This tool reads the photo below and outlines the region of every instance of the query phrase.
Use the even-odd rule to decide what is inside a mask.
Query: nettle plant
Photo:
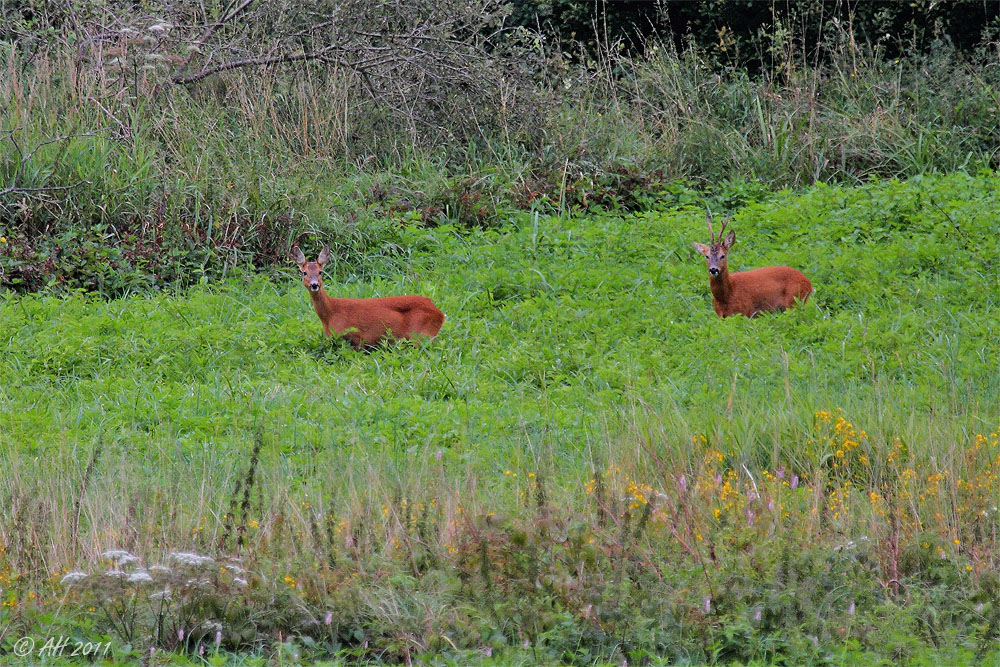
[[[69,590],[70,598],[102,615],[112,635],[133,646],[145,642],[154,647],[204,652],[205,645],[218,647],[225,638],[228,643],[239,643],[239,638],[232,631],[228,610],[233,608],[232,602],[241,597],[250,585],[251,577],[236,558],[220,559],[189,552],[171,552],[162,564],[144,566],[140,557],[123,550],[108,550],[101,555],[109,568],[91,573],[77,571],[66,574],[60,582]]]

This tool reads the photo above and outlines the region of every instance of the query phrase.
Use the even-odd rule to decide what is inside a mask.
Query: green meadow
[[[651,662],[937,664],[1000,660],[994,646],[1000,623],[996,504],[1000,495],[1000,274],[996,269],[1000,178],[987,171],[762,193],[730,184],[710,196],[682,189],[639,212],[515,213],[500,229],[402,226],[391,239],[396,251],[330,259],[324,283],[331,296],[362,297],[418,293],[431,297],[448,317],[438,338],[361,353],[323,334],[295,267],[267,275],[236,271],[222,281],[107,300],[82,292],[0,296],[0,496],[8,507],[0,555],[0,660],[14,660],[19,637],[68,636],[79,642],[110,643],[114,663],[149,657],[172,664],[263,664],[313,660],[459,664],[489,659],[507,663],[643,664]],[[733,213],[730,270],[785,263],[806,273],[816,289],[809,303],[781,314],[719,319],[712,309],[705,264],[690,243],[706,241],[705,209]]]

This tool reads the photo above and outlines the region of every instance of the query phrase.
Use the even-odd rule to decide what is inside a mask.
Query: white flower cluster
[[[151,584],[155,582],[152,577],[148,572],[143,570],[139,570],[132,573],[126,578],[129,583],[140,585],[145,584]]]
[[[195,567],[199,567],[213,564],[215,561],[212,557],[199,555],[191,552],[171,552],[168,557],[175,562],[181,565]]]
[[[70,586],[80,582],[87,578],[88,574],[78,571],[74,571],[66,574],[61,580],[61,584],[65,586]]]
[[[124,550],[108,550],[101,555],[106,559],[112,561],[119,569],[123,566],[133,564],[139,562],[139,558],[136,556]]]

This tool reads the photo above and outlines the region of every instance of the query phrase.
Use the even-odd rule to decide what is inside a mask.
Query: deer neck
[[[319,290],[315,292],[309,291],[315,311],[321,320],[325,322],[327,318],[338,310],[338,300],[327,295],[324,287],[321,286]]]
[[[728,302],[732,295],[733,291],[733,284],[727,268],[721,271],[718,276],[710,276],[710,286],[713,297],[716,302],[724,304]]]

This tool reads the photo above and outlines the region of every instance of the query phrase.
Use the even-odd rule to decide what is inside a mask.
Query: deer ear
[[[306,259],[300,248],[296,245],[292,247],[290,256],[293,261],[297,264],[301,266],[306,263]]]
[[[693,242],[693,247],[701,254],[707,257],[709,254],[710,250],[709,246],[697,242]]]
[[[735,242],[736,238],[735,232],[731,232],[724,238],[723,244],[727,250],[732,247]]]
[[[329,259],[329,246],[324,246],[322,250],[321,250],[317,259],[317,262],[321,267],[327,263]]]

